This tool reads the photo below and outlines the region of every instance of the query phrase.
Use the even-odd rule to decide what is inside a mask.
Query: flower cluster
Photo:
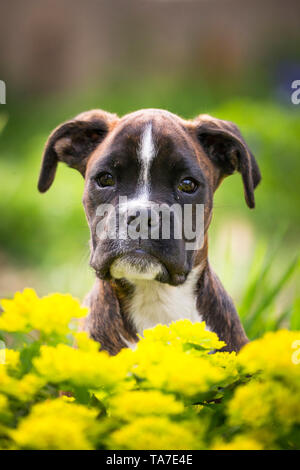
[[[17,292],[13,299],[1,299],[1,305],[4,311],[0,319],[0,331],[3,330],[9,332],[28,333],[38,329],[42,336],[49,339],[53,335],[64,337],[69,331],[71,319],[84,317],[87,312],[87,308],[82,308],[78,302],[69,295],[53,294],[39,299],[34,290],[28,288],[21,293]]]
[[[135,350],[123,349],[117,356],[111,357],[84,333],[76,332],[76,320],[86,314],[86,309],[81,308],[79,302],[68,295],[53,294],[40,299],[31,288],[17,294],[13,300],[1,300],[3,312],[0,316],[0,335],[9,347],[5,352],[5,363],[0,365],[0,449],[234,449],[300,449],[300,361],[295,360],[295,345],[299,344],[300,332],[279,331],[267,334],[262,338],[245,346],[239,355],[220,351],[224,346],[215,333],[207,331],[203,322],[194,324],[187,320],[182,320],[167,326],[159,325],[150,330],[145,331]]]

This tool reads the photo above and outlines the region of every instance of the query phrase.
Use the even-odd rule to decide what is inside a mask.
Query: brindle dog
[[[254,208],[254,190],[261,178],[257,163],[235,124],[202,114],[193,120],[185,120],[167,111],[155,109],[148,109],[129,114],[121,118],[101,110],[94,110],[83,113],[56,128],[50,136],[46,145],[38,186],[41,192],[48,190],[54,180],[57,164],[61,161],[78,170],[85,179],[83,202],[91,234],[91,258],[90,263],[96,274],[96,282],[87,300],[90,310],[84,325],[90,336],[101,343],[101,347],[114,355],[122,348],[136,343],[143,330],[159,323],[166,324],[181,318],[187,318],[194,322],[204,320],[208,328],[216,333],[227,345],[225,350],[238,351],[248,341],[232,301],[209,265],[207,250],[207,232],[212,215],[214,193],[224,178],[236,171],[241,173],[246,203],[250,208]],[[204,240],[200,249],[186,250],[184,237],[177,239],[173,236],[168,239],[113,239],[98,236],[97,229],[99,218],[97,208],[102,204],[110,204],[120,213],[119,196],[126,196],[130,204],[137,209],[149,207],[155,204],[204,205]]]

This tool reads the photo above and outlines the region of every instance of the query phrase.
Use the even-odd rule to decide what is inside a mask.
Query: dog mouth
[[[162,283],[166,283],[175,286],[184,283],[189,271],[188,269],[182,269],[180,265],[174,267],[172,263],[167,262],[167,260],[163,260],[150,250],[145,250],[140,247],[120,252],[119,248],[115,250],[109,250],[104,257],[103,255],[100,266],[97,256],[93,256],[90,265],[95,270],[96,276],[100,279],[109,281],[113,279],[119,280],[124,279],[132,282],[146,280],[154,280]]]
[[[112,277],[116,279],[120,279],[124,278],[130,280],[136,281],[141,280],[163,280],[167,275],[167,269],[159,259],[141,249],[137,249],[127,253],[126,253],[116,258],[112,263],[109,270]]]

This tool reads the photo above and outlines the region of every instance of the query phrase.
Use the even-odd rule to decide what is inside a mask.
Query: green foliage
[[[278,279],[273,280],[270,274],[271,269],[275,262],[278,248],[270,255],[266,249],[263,257],[259,261],[258,257],[253,260],[249,276],[247,282],[241,295],[241,300],[238,307],[238,311],[243,323],[248,336],[252,339],[257,338],[267,331],[275,331],[279,328],[291,322],[292,314],[292,305],[290,300],[287,306],[284,302],[278,312],[278,300],[292,277],[299,268],[299,262],[297,257],[284,268]]]

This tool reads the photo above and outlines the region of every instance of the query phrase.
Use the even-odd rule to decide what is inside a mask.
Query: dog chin
[[[118,279],[124,278],[130,281],[147,280],[157,280],[165,273],[165,269],[160,261],[155,257],[144,254],[136,255],[138,254],[126,254],[114,260],[110,268],[110,273],[113,278]]]

